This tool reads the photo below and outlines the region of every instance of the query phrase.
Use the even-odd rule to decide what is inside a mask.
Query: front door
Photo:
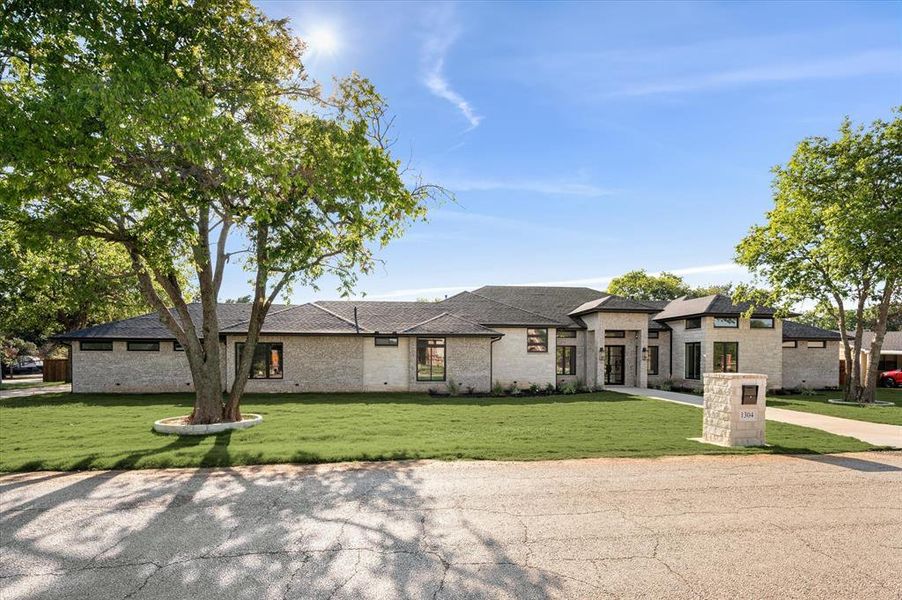
[[[624,385],[624,366],[625,346],[622,345],[616,346],[605,346],[605,379],[604,383],[607,385]]]

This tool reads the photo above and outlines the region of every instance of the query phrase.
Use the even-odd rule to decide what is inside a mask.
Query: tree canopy
[[[892,121],[877,120],[867,129],[845,119],[836,138],[813,137],[801,141],[788,163],[774,168],[774,207],[767,215],[767,223],[753,227],[737,248],[737,261],[752,270],[769,287],[773,301],[817,300],[822,308],[830,311],[842,335],[845,358],[849,373],[846,384],[845,397],[865,401],[873,400],[877,361],[871,361],[868,373],[861,373],[860,354],[866,310],[875,307],[875,338],[870,349],[870,356],[879,356],[891,306],[898,299],[902,270],[902,184],[902,119],[898,108]],[[845,333],[854,326],[852,339]]]
[[[636,300],[657,301],[672,300],[682,296],[699,297],[720,293],[730,295],[732,288],[732,284],[716,284],[694,287],[686,283],[682,277],[668,272],[663,272],[659,274],[649,274],[643,269],[628,272],[612,279],[607,288],[607,293],[628,297]]]
[[[357,75],[335,81],[330,96],[308,78],[302,62],[304,43],[292,35],[285,20],[272,20],[245,0],[187,3],[163,2],[88,2],[63,9],[53,2],[12,3],[6,11],[0,61],[2,84],[0,148],[0,217],[22,230],[63,240],[98,239],[124,252],[144,296],[186,350],[197,396],[192,419],[198,423],[240,418],[239,405],[262,321],[274,300],[295,285],[311,285],[327,271],[336,275],[345,293],[355,285],[358,274],[372,269],[375,250],[402,234],[409,221],[424,217],[427,200],[441,190],[410,180],[400,162],[391,156],[386,104],[369,81]],[[223,405],[217,302],[226,263],[237,260],[251,273],[253,296],[248,335],[228,400]],[[177,274],[182,261],[189,263],[202,309],[201,323],[191,320],[187,292]]]

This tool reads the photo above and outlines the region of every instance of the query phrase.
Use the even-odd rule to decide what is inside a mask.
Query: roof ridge
[[[284,308],[273,312],[267,311],[266,315],[264,315],[264,319],[271,315],[279,314],[286,311],[301,307],[302,305],[289,305]],[[249,323],[250,318],[246,318],[227,325],[220,325],[220,330],[229,328],[237,326],[244,323]],[[217,303],[217,306],[222,305],[235,305],[232,303]]]
[[[522,312],[543,318],[555,323],[560,323],[557,319],[537,312],[525,309],[515,306],[509,304],[474,292],[467,292],[484,299],[506,307],[515,309]],[[487,285],[482,287],[488,287]]]
[[[353,326],[359,330],[363,330],[371,333],[375,331],[370,329],[360,326],[359,322],[355,322],[349,319],[345,318],[338,314],[314,302],[309,303],[310,304],[315,307]]]
[[[453,316],[449,312],[445,311],[444,312],[417,323],[409,327],[402,330],[402,333],[421,326],[444,316]]]

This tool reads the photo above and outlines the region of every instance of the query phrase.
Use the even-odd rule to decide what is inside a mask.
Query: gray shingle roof
[[[832,331],[809,325],[786,320],[784,320],[782,334],[784,340],[839,340],[841,337],[838,332]]]
[[[902,332],[898,331],[886,331],[881,351],[898,352],[902,352]],[[870,346],[876,334],[870,331],[864,331],[862,339],[862,348],[867,351],[870,351]],[[849,339],[854,339],[854,331],[848,333]],[[838,331],[836,336],[840,337]]]
[[[614,295],[604,295],[603,297],[584,303],[568,314],[572,317],[592,312],[635,312],[656,313],[660,310],[627,298]]]
[[[659,321],[663,321],[707,315],[740,315],[749,308],[750,304],[745,302],[734,304],[729,297],[719,294],[697,298],[680,298],[671,302],[659,313],[654,318]],[[757,307],[754,311],[754,316],[771,316],[775,315],[775,310],[769,307]]]
[[[309,303],[276,311],[271,310],[267,315],[260,333],[269,334],[313,333],[336,334],[357,333],[354,325]],[[222,333],[246,333],[248,319],[220,329]]]
[[[440,303],[415,302],[361,301],[322,301],[314,303],[352,323],[354,322],[354,308],[357,307],[357,321],[363,332],[396,333],[404,333],[470,335],[500,335],[494,331],[462,316],[456,315],[452,318],[438,319],[438,317],[449,315],[450,311]],[[428,324],[435,322],[435,329]]]
[[[587,302],[598,299],[606,295],[600,291],[584,287],[521,286],[485,286],[471,292],[477,295],[546,317],[562,327],[583,327],[570,314],[574,309]]]
[[[554,327],[560,324],[557,320],[531,312],[469,292],[463,292],[437,303],[446,310],[474,322],[489,326],[535,326]]]

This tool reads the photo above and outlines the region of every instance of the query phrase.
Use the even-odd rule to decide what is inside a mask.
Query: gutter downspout
[[[493,376],[493,356],[494,352],[493,347],[494,343],[502,339],[500,335],[497,337],[492,337],[490,341],[490,354],[489,377],[489,392],[491,393],[492,388],[494,379]]]
[[[358,313],[356,305],[353,312],[354,316],[354,322],[356,333],[356,334],[360,335],[360,330],[358,320]]]

